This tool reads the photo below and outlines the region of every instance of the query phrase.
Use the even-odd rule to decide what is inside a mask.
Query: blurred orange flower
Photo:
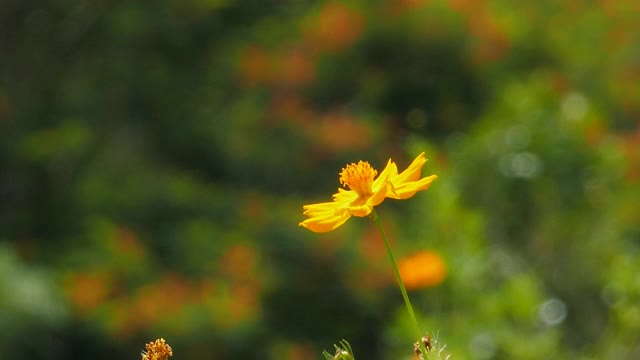
[[[307,31],[306,36],[308,43],[316,47],[321,51],[339,51],[349,47],[360,38],[364,28],[364,17],[360,12],[345,5],[340,2],[329,2],[323,6],[316,19],[309,21],[312,25]]]
[[[277,62],[275,71],[275,75],[278,81],[283,85],[293,87],[297,87],[309,84],[315,79],[316,73],[315,64],[308,54],[303,51],[293,49],[280,54],[276,60]]]
[[[220,262],[221,268],[224,273],[232,279],[237,280],[247,280],[255,278],[255,272],[257,265],[257,253],[254,247],[244,244],[236,244],[231,246],[224,255]]]
[[[312,346],[308,344],[293,344],[288,351],[288,355],[287,360],[302,360],[315,358],[315,352]]]
[[[404,199],[412,197],[417,191],[426,190],[437,177],[433,175],[420,179],[422,168],[427,160],[423,151],[404,172],[398,173],[396,165],[390,158],[385,168],[376,179],[377,171],[367,162],[361,161],[347,165],[340,174],[340,184],[347,186],[352,190],[338,189],[338,193],[333,195],[333,202],[329,202],[307,205],[303,206],[304,212],[309,218],[298,224],[314,232],[328,232],[340,226],[352,216],[364,217],[370,214],[374,207],[383,202],[385,198]]]
[[[270,82],[273,76],[273,69],[272,60],[267,52],[263,49],[259,47],[254,46],[246,49],[240,56],[239,63],[240,71],[244,84],[248,86],[259,86],[264,85]]]
[[[429,251],[422,251],[401,259],[398,264],[399,271],[406,287],[408,290],[417,289],[435,286],[443,282],[446,276],[447,270],[443,259],[436,253]]]
[[[80,311],[86,313],[91,311],[107,301],[111,287],[111,280],[107,273],[98,272],[94,273],[84,274],[80,273],[71,275],[65,283],[65,288],[72,303]]]
[[[372,129],[348,113],[332,111],[321,116],[313,127],[308,129],[312,136],[313,140],[318,142],[318,145],[325,149],[337,152],[348,150],[364,149],[370,146],[373,141]],[[353,134],[359,134],[355,138]]]
[[[173,316],[177,316],[191,302],[194,297],[194,292],[190,283],[186,279],[179,275],[171,273],[166,273],[160,282],[146,285],[137,289],[135,295],[132,300],[133,313],[136,314],[136,319],[142,324],[151,325],[165,320]]]

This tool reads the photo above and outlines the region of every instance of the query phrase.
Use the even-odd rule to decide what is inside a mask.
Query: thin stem
[[[404,302],[413,324],[416,337],[424,359],[427,359],[427,352],[424,344],[422,341],[422,336],[416,318],[415,314],[402,279],[394,256],[387,236],[380,219],[375,209],[373,209],[371,215],[372,218],[375,222],[384,240],[389,258],[392,264],[395,276],[404,300]]]

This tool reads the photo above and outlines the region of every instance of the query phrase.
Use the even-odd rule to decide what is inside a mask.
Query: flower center
[[[372,195],[372,184],[377,172],[368,162],[359,161],[356,165],[355,163],[350,164],[343,168],[340,174],[340,183],[347,186],[361,197]]]

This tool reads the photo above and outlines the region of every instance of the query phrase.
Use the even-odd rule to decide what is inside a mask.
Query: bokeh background
[[[174,359],[313,359],[343,338],[351,342],[358,359],[411,359],[413,334],[381,240],[371,220],[356,217],[334,232],[316,235],[298,226],[304,204],[329,200],[338,187],[338,172],[347,163],[366,159],[380,170],[391,156],[402,169],[423,150],[430,159],[422,174],[440,176],[430,189],[406,201],[388,200],[378,209],[400,260],[422,328],[437,337],[454,359],[640,359],[640,4],[635,0],[541,0],[529,2],[500,0],[260,0],[52,1],[2,0],[0,8],[0,359],[136,359],[147,342],[163,336],[174,349]]]

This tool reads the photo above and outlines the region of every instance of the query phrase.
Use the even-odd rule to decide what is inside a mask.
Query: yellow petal
[[[396,176],[397,176],[397,167],[395,163],[389,158],[387,165],[379,175],[377,179],[374,180],[372,187],[373,192],[378,192],[382,187],[386,187],[388,180]]]
[[[372,207],[378,205],[383,202],[387,195],[388,189],[389,191],[388,181],[386,181],[384,186],[382,186],[378,189],[377,190],[374,188],[375,193],[370,196],[366,201],[368,205]]]
[[[397,199],[406,199],[411,197],[418,191],[427,190],[431,184],[437,177],[436,175],[432,175],[421,179],[417,181],[405,183],[395,187],[393,192],[388,192],[387,197]]]
[[[425,153],[423,152],[417,156],[407,169],[398,175],[390,179],[393,183],[396,188],[401,184],[406,182],[417,181],[420,177],[422,168],[426,162]]]
[[[324,203],[320,203],[307,205],[303,206],[304,211],[304,215],[310,216],[311,217],[320,215],[328,213],[334,213],[338,211],[343,206],[339,203],[335,202],[326,202]]]
[[[351,215],[348,211],[337,212],[311,217],[298,224],[314,232],[318,232],[318,233],[331,231],[338,227],[348,220]]]
[[[371,212],[373,207],[365,203],[365,204],[349,206],[347,210],[350,214],[354,216],[363,217],[368,216]]]
[[[341,188],[338,188],[338,193],[334,194],[333,198],[335,202],[343,202],[348,203],[354,201],[358,198],[358,194],[354,191],[350,190],[345,190]]]

